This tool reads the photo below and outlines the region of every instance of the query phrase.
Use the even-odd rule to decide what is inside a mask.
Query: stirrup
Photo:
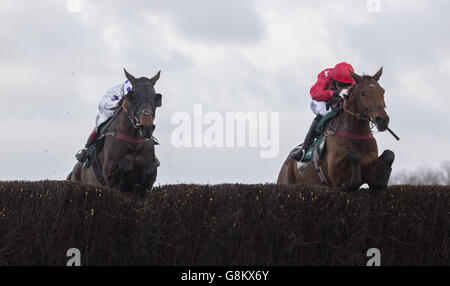
[[[299,148],[294,149],[294,151],[289,154],[293,159],[299,162],[301,162],[304,158],[306,153],[306,149],[301,145],[297,147]]]

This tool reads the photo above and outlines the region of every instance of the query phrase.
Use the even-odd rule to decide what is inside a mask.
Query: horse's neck
[[[368,121],[364,120],[357,119],[355,116],[343,111],[341,114],[341,123],[338,127],[339,130],[343,130],[359,134],[367,134],[371,132],[371,129]],[[360,112],[356,110],[355,105],[354,103],[352,106],[347,109],[353,113],[357,113]]]

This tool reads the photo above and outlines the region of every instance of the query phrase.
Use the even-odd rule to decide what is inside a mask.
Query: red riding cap
[[[354,71],[353,67],[349,63],[343,62],[338,64],[334,67],[333,78],[333,79],[340,82],[347,83],[355,84],[355,82],[352,77],[349,71],[350,69],[353,73]]]

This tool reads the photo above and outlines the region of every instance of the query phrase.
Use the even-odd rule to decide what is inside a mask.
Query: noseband
[[[126,98],[122,103],[122,107],[127,113],[128,118],[129,118],[132,125],[135,129],[137,129],[141,126],[142,126],[139,122],[138,117],[141,113],[145,116],[153,115],[153,112],[147,108],[145,108],[140,112],[135,113],[130,109],[129,111],[126,106],[128,102]]]

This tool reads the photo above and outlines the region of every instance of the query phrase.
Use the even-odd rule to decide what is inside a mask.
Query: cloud
[[[168,4],[164,3],[164,7],[159,7],[163,11],[169,13],[178,31],[182,33],[184,37],[202,41],[213,42],[221,44],[234,43],[244,44],[256,42],[263,37],[263,23],[254,8],[256,1],[222,0],[211,1],[207,0],[201,0],[185,1],[180,0],[176,1],[172,1]]]
[[[0,37],[5,40],[0,43],[0,77],[2,81],[0,127],[10,137],[2,142],[1,159],[13,162],[10,168],[4,164],[0,168],[1,179],[37,178],[64,178],[74,163],[73,154],[82,147],[94,125],[98,102],[107,89],[125,80],[122,66],[136,76],[152,76],[159,70],[163,71],[155,89],[163,95],[163,106],[158,110],[156,135],[161,143],[156,152],[162,163],[158,178],[158,183],[193,182],[274,182],[288,152],[302,140],[313,118],[309,105],[309,89],[321,70],[345,60],[353,64],[357,72],[372,74],[384,65],[384,73],[380,82],[386,90],[386,99],[393,129],[402,139],[398,143],[387,133],[376,134],[380,150],[390,148],[397,153],[396,167],[403,169],[429,162],[439,163],[450,155],[444,149],[450,138],[446,131],[446,108],[450,103],[445,84],[450,81],[450,41],[444,32],[449,23],[446,13],[450,5],[445,1],[381,1],[381,13],[368,13],[365,1],[253,1],[196,0],[192,1],[82,1],[81,13],[68,13],[64,1],[43,0],[38,2],[2,1],[0,16]],[[224,114],[228,111],[280,112],[280,155],[274,159],[259,159],[259,150],[252,148],[237,149],[201,148],[197,149],[175,148],[170,145],[170,135],[175,126],[170,124],[171,115],[178,111],[193,112],[193,105],[202,103],[205,111],[214,111]]]

